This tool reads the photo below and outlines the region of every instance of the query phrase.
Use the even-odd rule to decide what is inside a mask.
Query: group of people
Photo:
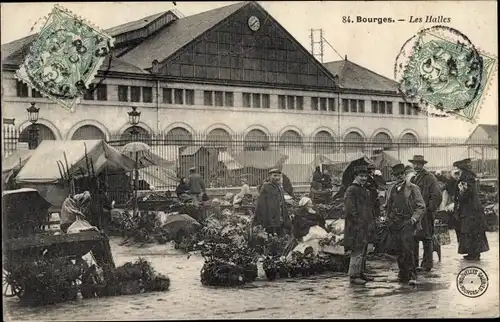
[[[398,280],[415,286],[417,278],[417,271],[429,271],[433,268],[434,224],[435,216],[442,202],[442,193],[437,178],[425,168],[426,161],[423,155],[416,155],[409,161],[412,165],[397,164],[392,167],[392,175],[394,183],[386,192],[386,202],[384,206],[387,217],[392,243],[397,249],[398,256],[397,260],[399,269]],[[364,284],[374,279],[366,274],[366,256],[368,243],[373,242],[375,223],[380,207],[375,204],[374,189],[369,168],[363,164],[354,168],[354,178],[352,184],[347,188],[344,199],[346,215],[344,238],[344,248],[351,251],[349,273],[351,284]],[[457,234],[459,245],[458,252],[468,260],[478,260],[481,253],[490,249],[485,235],[486,227],[483,209],[479,201],[476,176],[471,169],[471,159],[463,159],[452,164],[458,169],[458,177],[454,199],[454,214],[458,222]],[[424,250],[421,263],[419,263],[419,245],[422,241]]]

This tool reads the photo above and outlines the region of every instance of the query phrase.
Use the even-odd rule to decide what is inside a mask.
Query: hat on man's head
[[[275,168],[274,168],[270,170],[269,169],[269,174],[281,174],[281,171],[279,169]]]
[[[400,163],[395,165],[392,168],[392,173],[403,173],[405,172],[405,168],[404,164]]]
[[[423,155],[415,155],[414,154],[413,159],[407,160],[412,163],[418,163],[425,164],[429,161],[426,161]]]
[[[471,164],[471,159],[469,158],[465,158],[467,159],[460,160],[453,163],[453,166],[459,168],[466,166]]]
[[[196,171],[196,167],[191,167],[190,169],[189,167],[189,171]]]
[[[360,166],[355,166],[354,169],[354,175],[358,175],[362,173],[368,174],[367,173],[369,172],[367,166],[365,165],[358,165]]]
[[[407,165],[406,167],[405,165],[404,172],[406,173],[415,171],[415,170],[411,165]]]

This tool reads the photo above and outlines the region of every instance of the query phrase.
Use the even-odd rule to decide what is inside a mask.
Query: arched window
[[[331,134],[329,132],[325,131],[320,131],[315,135],[314,140],[314,149],[315,153],[333,153],[335,149],[335,140]]]
[[[167,145],[192,145],[193,143],[193,137],[191,133],[187,130],[183,128],[179,127],[178,127],[171,129],[166,135],[165,140]]]
[[[105,134],[97,127],[92,125],[84,125],[77,129],[74,133],[71,138],[71,140],[93,140],[100,139],[105,140],[106,138]]]
[[[30,140],[30,131],[34,126],[37,131],[37,144],[33,147],[35,148],[44,140],[56,140],[55,134],[53,132],[50,128],[42,124],[32,124],[27,127],[20,133],[18,141],[21,142],[25,142],[29,144]]]
[[[151,135],[147,130],[139,126],[134,127],[132,126],[128,128],[121,134],[120,141],[125,144],[129,142],[143,142],[149,145],[153,144],[152,143],[152,140]],[[134,130],[138,132],[134,134]]]
[[[380,132],[373,138],[374,148],[379,149],[379,148],[386,149],[391,148],[392,146],[392,140],[388,134],[383,132]]]
[[[303,142],[302,138],[298,132],[292,130],[288,130],[282,134],[279,140],[279,146],[282,148],[294,148],[301,147],[303,146]]]
[[[266,133],[265,134],[262,130],[256,129],[255,129],[249,132],[245,137],[244,142],[244,150],[254,150],[252,151],[261,150],[268,150],[270,145],[269,138]]]
[[[231,136],[226,130],[218,128],[216,128],[209,132],[206,138],[206,146],[213,147],[228,147],[231,145],[232,141]]]
[[[364,141],[363,137],[358,133],[353,131],[348,133],[345,137],[345,150],[348,152],[362,151],[364,146]]]
[[[410,133],[407,133],[403,135],[401,139],[401,143],[406,146],[413,146],[417,144],[418,144],[418,140],[414,134]]]

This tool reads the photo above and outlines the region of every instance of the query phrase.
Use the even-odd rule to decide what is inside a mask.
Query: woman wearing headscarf
[[[63,203],[61,208],[60,221],[60,228],[65,234],[68,228],[78,219],[83,220],[87,220],[90,213],[90,207],[91,197],[90,192],[86,191],[85,192],[71,196],[67,197]]]
[[[176,194],[179,199],[185,198],[189,198],[189,189],[186,177],[182,177],[179,182],[178,186],[176,188]]]
[[[476,181],[476,174],[472,171],[471,160],[467,158],[456,162],[452,165],[459,169],[459,177],[455,197],[455,211],[458,221],[458,241],[459,245],[458,250],[458,254],[466,254],[463,259],[472,260],[479,260],[481,253],[489,250],[489,245],[485,234],[487,226],[484,210],[480,202],[478,192]]]

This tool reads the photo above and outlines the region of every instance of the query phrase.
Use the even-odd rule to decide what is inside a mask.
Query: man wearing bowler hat
[[[200,174],[196,171],[196,167],[191,167],[189,170],[190,173],[188,177],[188,186],[189,194],[196,198],[196,200],[201,201],[202,194],[206,193],[206,188],[205,183],[203,179]]]
[[[281,171],[278,169],[271,169],[269,172],[269,179],[264,182],[260,188],[259,195],[256,204],[254,220],[254,224],[262,226],[269,233],[283,234],[285,230],[291,231],[291,221],[288,212],[284,197],[284,191],[280,184],[281,176]]]
[[[426,211],[421,221],[422,229],[417,232],[415,236],[415,250],[414,248],[415,263],[417,270],[430,271],[433,267],[433,262],[432,253],[433,247],[434,223],[435,215],[442,201],[442,195],[437,178],[431,173],[426,170],[424,166],[427,162],[422,155],[416,155],[408,162],[412,163],[415,170],[415,175],[411,180],[411,182],[419,187],[421,194],[426,206]],[[421,267],[419,267],[419,242],[423,241],[423,257]]]
[[[411,285],[415,285],[417,276],[416,268],[414,258],[414,232],[417,228],[420,221],[425,212],[425,203],[422,198],[419,188],[408,180],[405,180],[405,169],[409,172],[414,170],[410,167],[407,170],[403,164],[397,164],[392,167],[392,173],[395,184],[390,187],[387,193],[387,201],[384,207],[386,210],[390,232],[395,246],[397,247],[398,256],[397,260],[399,269],[398,280],[402,282],[407,282]]]
[[[366,186],[369,171],[365,165],[361,165],[354,168],[354,180],[346,191],[344,200],[345,212],[344,248],[351,251],[349,269],[350,283],[357,285],[362,285],[369,281],[373,281],[373,278],[366,276],[364,267],[369,239],[369,235],[372,233],[375,221],[373,215],[373,210],[370,192]]]

